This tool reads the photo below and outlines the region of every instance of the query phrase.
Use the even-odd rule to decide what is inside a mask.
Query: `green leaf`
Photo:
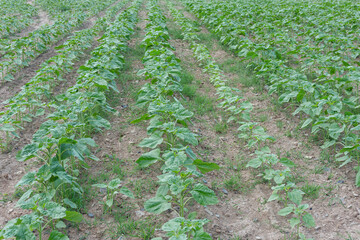
[[[109,187],[105,184],[94,184],[91,186],[95,187],[102,188],[106,188]]]
[[[330,141],[326,141],[321,147],[323,149],[324,149],[328,148],[336,143],[336,141],[334,140]]]
[[[34,143],[33,144],[29,144],[25,146],[22,150],[17,153],[16,158],[19,161],[25,161],[36,156],[37,151],[39,150],[38,146]]]
[[[160,185],[156,193],[156,197],[162,197],[166,196],[169,190],[169,186],[167,184],[163,184],[161,185]]]
[[[35,177],[36,173],[34,172],[30,172],[28,173],[22,177],[20,181],[17,183],[15,187],[23,186],[25,185],[29,185],[33,183],[35,181]]]
[[[160,149],[155,149],[151,151],[142,155],[136,162],[138,163],[140,167],[147,167],[161,159],[160,156]]]
[[[114,179],[109,182],[107,187],[109,187],[107,188],[114,190],[112,189],[117,189],[121,184],[121,180],[119,178],[115,178],[117,179]]]
[[[289,214],[293,211],[293,207],[291,206],[287,207],[286,207],[282,209],[278,212],[278,215],[283,216],[285,216]]]
[[[122,187],[120,190],[120,194],[121,193],[133,199],[135,198],[132,192],[126,187]]]
[[[67,198],[66,198],[63,200],[64,204],[65,204],[69,206],[74,209],[78,208],[77,207],[77,205],[73,202]]]
[[[156,198],[152,198],[146,201],[144,205],[145,210],[151,213],[159,214],[171,208],[171,203],[168,202],[165,198],[161,197],[154,197]]]
[[[193,220],[197,217],[197,212],[194,211],[194,212],[189,213],[188,215],[188,219]]]
[[[1,132],[2,131],[8,131],[9,132],[17,130],[10,124],[8,123],[5,124],[0,127]]]
[[[59,204],[54,202],[47,202],[45,205],[43,213],[44,214],[54,219],[60,219],[66,216],[66,212],[65,214],[66,209]]]
[[[17,202],[16,206],[24,209],[28,209],[30,207],[28,206],[33,207],[35,204],[33,202],[29,202],[28,200],[33,191],[31,190],[33,189],[30,189],[26,192],[25,192]]]
[[[205,162],[199,159],[195,159],[197,160],[194,160],[193,164],[198,168],[200,172],[204,174],[214,170],[218,170],[220,169],[219,165],[215,163]]]
[[[304,128],[309,125],[312,121],[312,120],[313,119],[309,118],[306,120],[305,121],[301,127],[302,128]]]
[[[203,205],[210,205],[217,204],[218,202],[218,200],[213,190],[210,189],[206,186],[202,184],[198,183],[199,184],[196,184],[191,192],[190,192],[195,200],[200,204]]]
[[[64,219],[72,222],[79,223],[81,222],[83,218],[82,214],[79,213],[74,211],[66,211],[66,217],[65,215]]]
[[[292,190],[292,191],[288,193],[288,197],[290,201],[294,202],[295,204],[299,205],[301,204],[304,192],[298,189],[296,189]]]
[[[69,238],[65,235],[62,233],[55,230],[53,231],[52,231],[48,239],[49,240],[69,240]]]
[[[139,147],[146,147],[154,149],[156,147],[163,142],[163,138],[160,136],[153,135],[148,138],[143,139],[143,140],[140,142]]]
[[[269,196],[268,202],[272,201],[277,200],[280,198],[279,194],[278,194],[275,192],[274,191],[270,197]]]
[[[293,162],[287,158],[281,158],[279,162],[285,166],[291,168],[291,167],[295,167],[296,166],[294,162]]]
[[[110,209],[113,204],[113,198],[112,197],[106,201],[105,203]]]
[[[66,228],[66,224],[62,221],[58,221],[55,226],[55,227],[59,229]]]
[[[36,238],[35,236],[32,232],[27,225],[23,224],[20,224],[15,235],[16,236],[16,240],[35,240]]]
[[[45,114],[45,109],[41,108],[39,108],[36,112],[35,116],[37,117]]]
[[[299,222],[301,222],[299,218],[292,218],[289,220],[291,228],[293,228],[297,225],[301,223]]]
[[[313,217],[310,213],[306,213],[303,217],[303,219],[302,217],[304,223],[306,227],[311,228],[311,227],[315,227],[316,223],[315,225],[315,221]]]
[[[212,237],[207,233],[202,231],[202,232],[197,231],[195,234],[194,238],[192,239],[195,240],[212,240]]]
[[[356,176],[356,181],[355,182],[357,187],[360,187],[360,168],[359,168],[357,173]]]
[[[251,160],[247,163],[246,167],[248,167],[257,168],[261,166],[262,162],[259,158],[256,158]]]
[[[132,121],[130,122],[133,124],[146,120],[148,120],[152,118],[152,116],[151,116],[147,113],[145,114],[139,118]]]
[[[176,136],[177,137],[181,139],[187,143],[188,143],[194,146],[198,145],[198,142],[196,138],[196,134],[192,133],[188,128],[178,128],[175,134]]]

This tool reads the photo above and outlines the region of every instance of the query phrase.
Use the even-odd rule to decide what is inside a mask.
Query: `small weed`
[[[228,128],[227,124],[224,122],[219,122],[215,124],[214,129],[216,133],[226,133]]]
[[[310,199],[317,199],[319,197],[319,193],[321,189],[321,186],[312,184],[309,184],[307,181],[305,185],[301,187],[301,189],[305,194],[304,198],[305,197],[306,197]]]
[[[277,125],[278,129],[281,129],[279,130],[283,129],[284,125],[282,121],[281,120],[277,120],[276,123],[276,127]]]
[[[259,116],[259,121],[262,122],[266,122],[268,120],[268,116],[269,115],[263,114]]]
[[[224,183],[224,187],[229,190],[236,192],[238,192],[247,193],[250,189],[249,183],[242,180],[242,177],[240,173],[239,172],[230,176],[230,178],[225,180]]]
[[[195,103],[198,114],[204,114],[209,112],[213,112],[214,110],[214,100],[206,96],[202,95],[197,95],[194,99],[194,103]]]

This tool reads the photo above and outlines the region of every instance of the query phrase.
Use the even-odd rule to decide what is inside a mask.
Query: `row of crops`
[[[182,2],[217,35],[222,43],[226,45],[255,72],[257,77],[266,83],[270,94],[276,94],[280,103],[287,104],[288,109],[293,109],[293,115],[299,115],[304,121],[301,128],[311,127],[311,133],[319,136],[324,140],[322,148],[334,152],[337,161],[343,166],[354,161],[358,163],[355,184],[360,187],[360,150],[359,80],[360,72],[358,59],[360,54],[356,34],[358,27],[357,20],[359,3],[355,1],[343,1],[339,2],[325,1],[314,2],[310,1],[273,1],[269,2],[257,1],[226,1],[213,1],[209,3],[202,0]]]
[[[33,118],[41,116],[45,114],[55,96],[53,90],[60,82],[64,80],[64,75],[71,71],[72,67],[85,50],[91,47],[95,37],[101,33],[109,23],[116,13],[124,6],[127,1],[121,1],[107,11],[108,15],[104,18],[99,18],[93,26],[76,32],[65,42],[60,46],[57,47],[57,54],[44,62],[34,77],[27,82],[20,92],[16,94],[5,102],[4,110],[0,114],[0,129],[1,133],[0,146],[2,150],[6,152],[11,150],[11,143],[14,139],[19,137],[18,133],[27,122],[31,122]]]
[[[10,36],[10,35],[20,31],[26,27],[33,23],[33,17],[37,15],[37,10],[33,5],[28,4],[26,0],[13,0],[9,1],[1,1],[0,4],[0,38],[4,38]]]
[[[301,226],[311,227],[315,227],[315,223],[314,219],[308,210],[310,205],[302,203],[304,192],[293,182],[294,176],[290,169],[296,166],[293,162],[286,158],[279,158],[277,154],[272,153],[266,143],[272,141],[276,139],[268,135],[263,127],[258,123],[251,120],[251,112],[253,108],[252,104],[244,99],[239,94],[240,90],[227,86],[225,77],[208,50],[204,44],[202,44],[196,33],[200,31],[194,25],[192,21],[187,18],[169,2],[168,7],[172,15],[176,22],[181,28],[184,39],[188,41],[193,51],[194,57],[197,59],[204,71],[210,75],[210,81],[216,89],[219,103],[218,107],[229,113],[227,123],[234,122],[239,126],[238,131],[238,137],[246,141],[249,150],[255,150],[255,157],[247,162],[247,167],[259,169],[263,178],[271,183],[273,192],[266,202],[279,201],[284,204],[284,208],[277,213],[281,216],[293,216],[289,221],[291,229],[296,229],[294,235],[302,239],[306,239],[305,235],[299,231]]]
[[[170,209],[175,210],[177,217],[168,220],[161,228],[169,239],[211,239],[210,235],[202,227],[209,221],[205,219],[196,219],[197,213],[189,211],[189,204],[192,199],[199,205],[212,205],[218,202],[215,192],[199,181],[203,174],[219,168],[217,164],[202,161],[192,152],[192,147],[198,145],[197,136],[188,127],[193,113],[185,108],[177,98],[182,90],[179,75],[181,70],[178,59],[173,52],[174,48],[169,44],[169,35],[166,25],[166,19],[161,11],[157,0],[150,0],[148,6],[148,22],[146,28],[146,35],[141,44],[145,47],[145,54],[143,58],[144,68],[138,72],[151,81],[145,84],[138,93],[137,106],[147,107],[147,112],[138,119],[133,121],[134,123],[145,120],[150,120],[147,129],[148,137],[140,142],[138,146],[152,150],[143,154],[136,162],[142,167],[148,167],[157,162],[161,162],[162,174],[158,176],[159,186],[155,197],[145,201],[145,210],[151,213],[160,214]],[[154,239],[163,239],[159,237]]]
[[[82,221],[82,214],[76,211],[82,200],[83,189],[78,183],[77,178],[82,170],[89,168],[87,160],[100,160],[91,153],[89,148],[97,145],[91,137],[93,133],[105,128],[110,128],[110,123],[101,116],[101,112],[111,112],[115,111],[107,104],[105,94],[110,88],[117,90],[113,80],[120,75],[124,62],[122,54],[127,49],[127,42],[132,34],[137,20],[137,14],[141,1],[134,1],[132,5],[118,15],[114,21],[110,21],[112,16],[124,3],[115,6],[107,11],[110,18],[100,19],[92,29],[84,30],[76,34],[62,47],[72,53],[72,47],[77,47],[77,43],[81,43],[85,40],[89,42],[101,29],[105,29],[103,35],[99,41],[100,45],[91,52],[92,57],[80,69],[76,84],[47,104],[50,109],[45,121],[34,135],[32,143],[24,147],[16,157],[21,161],[36,161],[41,162],[41,166],[35,171],[29,172],[18,182],[17,187],[24,187],[28,189],[20,198],[16,205],[30,213],[9,221],[0,233],[0,239],[14,238],[19,239],[42,239],[46,236],[50,239],[70,239],[60,230],[66,227],[65,221],[77,223]],[[70,63],[77,57],[64,51],[59,57],[65,59],[58,62]],[[24,114],[43,112],[41,104],[25,109]],[[131,192],[124,188],[121,192],[131,196]],[[34,95],[46,96],[47,92],[38,92]],[[44,229],[51,229],[50,234],[44,235]],[[78,48],[73,53],[84,51],[86,44],[84,49]],[[43,86],[51,83],[49,79]],[[54,76],[46,76],[50,79]]]
[[[0,81],[2,82],[14,80],[14,73],[29,65],[31,61],[44,52],[51,46],[80,26],[88,19],[108,7],[115,0],[109,0],[105,1],[74,1],[65,6],[71,7],[71,10],[65,11],[62,6],[58,6],[52,1],[41,1],[40,5],[49,12],[51,17],[54,19],[54,23],[50,25],[46,24],[32,32],[28,36],[11,39],[1,39],[0,44],[0,70]]]

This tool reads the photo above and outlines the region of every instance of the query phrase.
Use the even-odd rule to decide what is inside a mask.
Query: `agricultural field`
[[[352,0],[105,0],[0,0],[0,239],[35,240],[139,240],[143,239],[198,240],[278,240],[317,239],[321,240],[360,239],[360,53],[358,33],[360,29],[360,2]]]

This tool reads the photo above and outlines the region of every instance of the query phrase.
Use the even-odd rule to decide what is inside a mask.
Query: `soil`
[[[265,240],[290,239],[289,235],[292,231],[289,226],[288,219],[276,214],[284,205],[275,201],[266,203],[272,192],[271,187],[257,176],[260,172],[244,167],[253,156],[254,150],[248,150],[237,136],[237,124],[227,124],[227,130],[220,133],[215,130],[215,124],[227,122],[226,113],[216,107],[217,101],[214,105],[214,112],[207,114],[195,114],[191,130],[199,135],[200,143],[194,150],[203,160],[216,162],[221,166],[221,170],[206,174],[203,180],[208,187],[214,190],[219,198],[219,204],[207,207],[189,206],[190,210],[197,210],[199,218],[207,218],[212,221],[205,227],[214,239],[261,239]],[[333,164],[328,164],[319,145],[309,139],[310,133],[306,131],[298,131],[297,126],[302,122],[299,118],[291,116],[285,108],[276,109],[266,91],[258,92],[252,87],[246,87],[239,82],[239,75],[225,71],[224,76],[229,80],[228,84],[241,90],[241,96],[253,104],[252,118],[258,120],[271,136],[275,137],[277,141],[268,145],[273,153],[281,153],[281,157],[289,157],[298,166],[292,171],[299,181],[298,186],[309,184],[321,186],[319,197],[315,199],[305,198],[304,202],[310,205],[310,213],[315,217],[316,227],[311,229],[301,228],[301,232],[315,239],[333,240],[346,239],[349,235],[354,239],[360,239],[360,191],[354,185],[355,174],[350,164],[340,169]],[[140,58],[131,60],[130,68],[125,70],[124,74],[131,75],[131,79],[125,83],[118,82],[118,99],[114,105],[119,114],[110,118],[112,129],[98,133],[93,137],[99,146],[96,155],[102,160],[98,162],[90,162],[90,167],[83,176],[87,185],[97,176],[110,172],[104,181],[118,177],[111,171],[115,160],[118,165],[128,176],[123,179],[123,185],[131,185],[133,191],[142,195],[134,200],[117,195],[115,205],[128,219],[143,220],[154,227],[156,236],[164,236],[158,227],[168,219],[174,216],[174,211],[157,216],[144,212],[143,202],[154,196],[156,177],[160,172],[158,164],[146,170],[138,169],[135,162],[144,150],[136,146],[146,135],[146,124],[129,124],[137,117],[139,109],[135,108],[135,101],[128,89],[130,85],[137,91],[147,80],[136,75],[137,71],[143,68]],[[0,227],[7,221],[24,213],[14,207],[16,200],[12,197],[15,191],[15,185],[24,173],[36,167],[36,164],[20,163],[15,160],[16,151],[29,142],[34,131],[43,119],[37,119],[34,123],[34,127],[26,128],[12,151],[6,154],[0,154],[0,188],[4,199],[0,206]],[[145,238],[138,235],[119,235],[116,229],[119,225],[114,215],[104,214],[102,202],[106,195],[99,189],[90,196],[83,212],[85,219],[77,228],[73,227],[66,230],[70,239],[121,239],[136,240]],[[216,100],[216,90],[208,80],[209,78],[195,59],[188,43],[179,39],[173,39],[169,42],[176,48],[175,53],[182,63],[184,69],[190,72],[198,82],[197,94]],[[136,33],[129,43],[129,56],[137,48],[144,36],[147,13],[144,6],[140,10]],[[236,59],[231,53],[224,50],[215,38],[210,52],[214,59],[220,64],[229,59]],[[180,5],[175,6],[191,19],[200,23],[198,19]],[[1,100],[8,99],[10,86],[6,90],[0,89]],[[165,6],[164,11],[169,20],[168,28],[176,28]],[[240,179],[235,187],[227,184],[232,177]],[[59,85],[56,91],[60,92],[69,85],[65,81],[63,85]],[[69,82],[76,77],[76,73],[72,73],[65,77]],[[201,26],[201,34],[209,34],[205,26]],[[138,182],[143,183],[137,191],[135,187]],[[74,69],[81,65],[80,61]],[[260,120],[266,116],[265,122]],[[167,5],[161,1],[162,6]]]

